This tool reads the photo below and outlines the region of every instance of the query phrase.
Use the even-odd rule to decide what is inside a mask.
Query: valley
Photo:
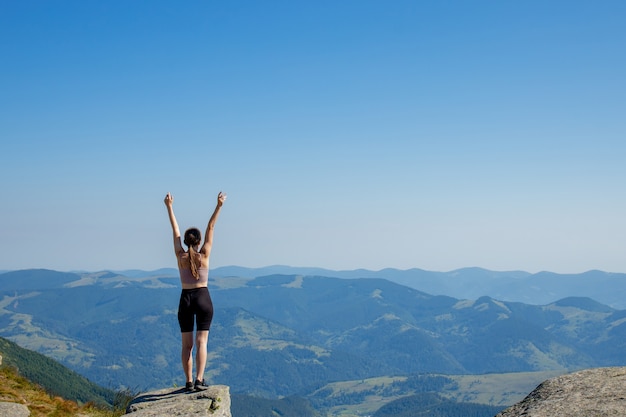
[[[448,400],[502,407],[517,401],[548,376],[588,367],[624,365],[626,341],[626,313],[585,297],[568,297],[546,305],[533,305],[490,298],[460,299],[445,295],[432,295],[382,278],[348,278],[276,274],[252,278],[215,275],[209,284],[216,311],[209,341],[208,379],[212,383],[229,385],[233,394],[262,398],[283,398],[295,396],[307,399],[316,408],[340,416],[371,414],[384,404],[409,395],[423,394],[426,385]],[[0,335],[55,359],[105,388],[143,390],[180,385],[179,338],[176,311],[179,292],[177,277],[168,271],[130,276],[111,272],[89,273],[62,273],[44,270],[28,270],[0,274]]]

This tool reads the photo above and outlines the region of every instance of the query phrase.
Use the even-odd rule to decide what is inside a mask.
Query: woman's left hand
[[[165,197],[164,202],[166,206],[171,206],[173,203],[173,196],[168,192],[166,196]]]

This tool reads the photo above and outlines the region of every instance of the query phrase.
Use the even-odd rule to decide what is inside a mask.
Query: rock
[[[126,413],[132,415],[128,417],[150,417],[177,416],[181,417],[192,416],[232,417],[230,409],[231,400],[230,399],[229,387],[224,385],[211,385],[206,390],[188,393],[182,388],[171,388],[148,392],[138,396],[132,400],[127,408]]]
[[[589,417],[626,416],[626,367],[610,367],[589,369],[552,378],[542,383],[523,400],[501,412],[495,417]]]
[[[30,412],[27,406],[22,404],[9,402],[0,402],[0,416],[7,417],[30,417]]]

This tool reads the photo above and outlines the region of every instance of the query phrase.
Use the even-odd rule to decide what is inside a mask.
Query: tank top
[[[199,278],[197,279],[194,277],[190,268],[183,268],[179,269],[180,276],[181,282],[184,286],[186,284],[196,286],[208,286],[208,281],[209,269],[201,267],[197,269]]]

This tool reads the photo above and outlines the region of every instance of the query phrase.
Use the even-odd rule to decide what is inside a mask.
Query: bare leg
[[[193,332],[181,332],[182,338],[182,342],[181,357],[182,365],[186,378],[186,382],[193,382],[192,378],[193,364],[192,358],[193,340]]]
[[[196,380],[203,381],[204,377],[204,372],[206,364],[207,356],[207,347],[209,332],[208,330],[202,330],[196,332]]]

